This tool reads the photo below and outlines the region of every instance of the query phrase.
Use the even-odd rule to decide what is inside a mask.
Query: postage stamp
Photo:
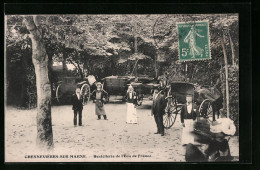
[[[210,47],[210,43],[208,21],[197,21],[195,22],[185,22],[177,23],[178,36],[179,44],[179,59],[181,62],[183,61],[200,60],[211,59]]]

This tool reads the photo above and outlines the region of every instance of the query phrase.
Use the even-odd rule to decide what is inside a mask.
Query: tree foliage
[[[239,59],[238,18],[238,14],[163,14],[161,15],[55,15],[39,16],[38,21],[50,61],[50,65],[57,61],[63,62],[64,66],[62,72],[58,74],[67,72],[66,64],[71,64],[75,66],[75,70],[79,76],[83,77],[89,74],[92,74],[100,78],[111,75],[130,75],[135,64],[135,59],[140,59],[137,69],[139,74],[147,74],[151,76],[155,76],[155,59],[158,63],[159,67],[159,75],[168,72],[170,81],[183,80],[204,85],[213,86],[219,78],[222,85],[226,82],[222,77],[224,64],[223,54],[220,41],[223,34],[230,69],[238,67]],[[178,35],[176,26],[178,22],[192,22],[204,20],[209,21],[210,40],[211,52],[211,60],[180,63],[178,58]],[[7,16],[7,31],[6,36],[7,48],[8,80],[10,88],[18,80],[14,80],[14,70],[11,69],[19,66],[22,61],[26,60],[29,66],[33,66],[26,56],[30,56],[31,44],[28,37],[28,31],[22,22],[22,16],[14,15]],[[230,88],[231,93],[230,102],[237,104],[238,87],[233,87],[231,78],[230,81]],[[234,73],[230,70],[230,77],[238,76],[238,69]],[[51,81],[57,82],[58,80],[53,72]],[[238,110],[232,110],[231,112],[238,112]],[[20,74],[27,74],[24,71]],[[234,81],[235,86],[238,82]],[[17,70],[22,68],[17,67]]]

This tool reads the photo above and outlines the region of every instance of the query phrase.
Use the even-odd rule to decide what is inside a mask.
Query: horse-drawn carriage
[[[156,82],[154,79],[147,76],[145,77],[122,76],[109,76],[102,79],[103,88],[108,94],[107,99],[106,97],[106,102],[108,102],[111,95],[117,96],[121,96],[123,101],[125,101],[126,92],[129,85],[131,84],[134,88],[137,93],[137,105],[141,105],[144,97],[148,95],[151,95],[151,90],[154,85]],[[64,76],[63,81],[58,82],[58,85],[56,89],[56,98],[59,104],[60,103],[65,104],[70,102],[70,98],[75,92],[76,87],[81,89],[81,94],[83,97],[83,104],[85,104],[89,101],[91,97],[91,93],[95,88],[95,86],[96,80],[94,76],[89,76],[84,79],[83,79],[76,77],[65,77]]]
[[[108,101],[109,101],[111,95],[116,96],[122,96],[122,101],[124,101],[124,97],[127,89],[127,85],[131,80],[131,78],[126,76],[109,76],[102,79],[103,88],[108,94],[107,102]]]
[[[90,99],[91,91],[93,90],[94,86],[94,84],[96,81],[94,76],[88,76],[87,78],[83,79],[82,79],[78,77],[65,77],[64,76],[63,81],[58,82],[58,85],[56,89],[56,99],[58,102],[59,103],[70,103],[71,97],[75,92],[76,87],[81,89],[81,93],[83,100],[83,104],[86,104]]]
[[[143,99],[145,98],[152,99],[152,90],[154,86],[158,86],[161,84],[158,84],[158,80],[157,80],[154,78],[146,76],[140,76],[134,79],[136,80],[130,84],[134,87],[134,88],[137,94],[137,103],[139,106],[142,105]]]
[[[146,76],[135,77],[131,76],[110,76],[105,78],[101,80],[103,80],[103,86],[104,90],[108,92],[108,102],[109,100],[110,95],[121,96],[123,101],[125,100],[125,97],[128,86],[131,84],[135,90],[137,94],[137,104],[140,105],[142,104],[143,98],[149,96],[147,95],[151,95],[151,91],[152,87],[156,84],[156,80],[153,78]]]
[[[195,88],[195,85],[190,83],[184,82],[174,82],[165,88],[167,92],[166,97],[167,101],[167,105],[165,109],[165,113],[163,117],[163,123],[165,128],[168,129],[172,127],[176,120],[177,115],[180,111],[182,106],[186,103],[186,95],[190,94],[193,95],[193,99],[195,103],[199,106],[199,116],[204,115],[204,116],[208,116],[212,114],[213,113],[212,106],[212,102],[208,99],[202,99],[199,95]]]

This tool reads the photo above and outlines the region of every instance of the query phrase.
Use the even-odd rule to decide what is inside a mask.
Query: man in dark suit
[[[157,132],[154,134],[161,134],[161,136],[164,136],[164,129],[163,120],[163,116],[165,112],[166,103],[166,99],[165,99],[164,95],[160,94],[159,91],[158,87],[155,87],[154,89],[153,98],[152,111],[152,115],[154,115],[155,120],[157,127]]]
[[[76,95],[75,93],[72,97],[72,110],[74,110],[74,126],[78,125],[77,124],[77,115],[79,115],[79,126],[82,126],[82,109],[83,111],[82,97],[80,93],[80,89],[78,87],[76,90]]]

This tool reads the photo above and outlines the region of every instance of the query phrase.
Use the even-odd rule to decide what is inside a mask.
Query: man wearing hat
[[[83,111],[82,97],[80,93],[81,89],[80,91],[80,88],[76,88],[76,92],[72,97],[72,109],[74,112],[74,126],[78,125],[77,124],[77,115],[79,115],[79,116],[78,120],[79,118],[78,124],[79,122],[79,126],[82,126],[82,109]]]
[[[98,120],[100,120],[102,115],[103,115],[104,119],[107,120],[107,116],[105,112],[104,107],[105,98],[108,94],[104,89],[103,91],[102,84],[99,82],[97,82],[96,85],[97,89],[92,92],[93,99],[95,102],[95,110],[97,117],[98,115]]]
[[[166,101],[165,96],[159,93],[159,88],[155,86],[153,88],[153,98],[152,111],[151,109],[152,114],[150,115],[154,115],[155,120],[157,127],[157,132],[154,134],[161,134],[161,136],[164,136],[164,129],[163,120],[163,116],[165,113]]]

